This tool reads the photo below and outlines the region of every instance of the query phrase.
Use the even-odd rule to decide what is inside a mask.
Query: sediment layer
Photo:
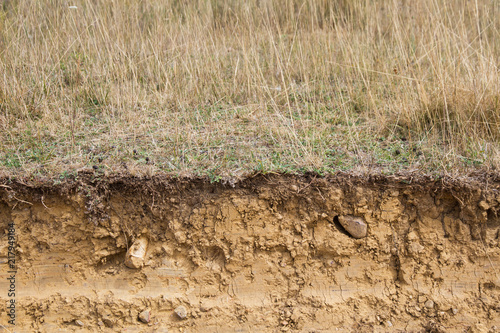
[[[500,202],[499,181],[495,178],[464,180],[394,177],[260,175],[243,180],[212,183],[205,179],[106,177],[93,174],[83,174],[57,185],[4,180],[0,192],[0,222],[4,232],[0,244],[2,304],[8,304],[8,223],[14,223],[17,243],[16,260],[16,326],[9,325],[6,306],[0,309],[0,322],[5,331],[28,332],[86,331],[147,332],[255,332],[406,331],[462,332],[466,330],[492,332],[500,329]],[[338,221],[345,216],[360,218],[367,226],[367,236],[358,239],[351,236]],[[137,265],[125,265],[126,253],[136,240],[147,241],[146,254]]]

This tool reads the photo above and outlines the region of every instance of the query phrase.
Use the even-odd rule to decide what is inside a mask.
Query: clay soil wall
[[[14,225],[16,242],[15,282],[16,326],[10,326],[7,306],[0,307],[0,331],[33,332],[386,332],[498,332],[500,328],[500,204],[499,179],[488,176],[455,180],[443,178],[334,175],[326,177],[316,176],[259,175],[238,181],[226,180],[215,184],[207,180],[163,177],[140,179],[126,176],[108,177],[92,174],[81,174],[58,184],[49,181],[3,180],[0,187],[1,265],[0,293],[1,305],[9,304],[9,224]],[[338,220],[345,216],[359,217],[367,226],[367,236],[354,239]],[[145,254],[135,265],[125,265],[127,255],[138,242],[144,242]]]

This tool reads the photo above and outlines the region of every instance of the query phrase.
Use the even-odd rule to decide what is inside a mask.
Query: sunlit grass
[[[405,170],[442,173],[461,172],[471,168],[494,168],[500,166],[500,77],[498,60],[500,55],[500,3],[493,1],[455,1],[431,0],[410,2],[346,1],[152,1],[40,1],[10,0],[0,4],[0,165],[9,173],[60,173],[66,170],[94,166],[107,171],[133,170],[164,171],[182,174],[235,174],[257,171],[294,172],[298,171],[379,170],[390,173]]]

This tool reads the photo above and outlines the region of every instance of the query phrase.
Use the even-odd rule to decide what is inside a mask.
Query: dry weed
[[[500,114],[499,110],[500,2],[487,0],[465,1],[426,0],[422,1],[307,1],[291,0],[269,1],[154,1],[33,1],[12,0],[0,2],[0,161],[10,171],[51,173],[94,164],[103,169],[114,170],[128,164],[154,166],[155,170],[216,175],[244,170],[273,171],[317,170],[322,171],[357,168],[377,168],[391,172],[403,169],[449,172],[477,166],[496,167],[499,162]]]

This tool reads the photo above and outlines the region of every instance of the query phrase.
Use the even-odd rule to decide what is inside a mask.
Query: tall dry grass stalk
[[[61,163],[86,164],[88,158],[99,155],[112,165],[133,157],[127,148],[135,147],[157,160],[159,168],[175,170],[194,170],[211,166],[223,169],[276,168],[282,165],[311,168],[336,167],[331,160],[332,147],[357,163],[371,164],[370,149],[380,138],[393,142],[400,140],[418,143],[437,164],[449,159],[451,167],[464,159],[498,164],[500,125],[500,2],[491,0],[461,1],[430,0],[418,1],[314,0],[185,1],[133,0],[111,1],[48,1],[4,0],[0,6],[0,123],[4,166],[44,165],[54,169]]]

